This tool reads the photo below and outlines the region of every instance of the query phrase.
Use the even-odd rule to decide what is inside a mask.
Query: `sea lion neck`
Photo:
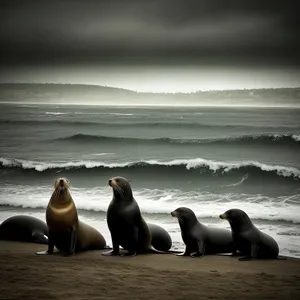
[[[133,201],[133,196],[132,191],[127,189],[126,192],[121,194],[121,193],[114,189],[113,190],[113,199],[118,202],[122,202],[129,203]]]
[[[182,221],[183,222],[179,221],[180,228],[183,229],[190,229],[194,227],[197,223],[198,222],[196,216],[192,214],[189,214],[189,215],[183,218],[182,217]]]
[[[245,231],[253,227],[253,223],[252,222],[248,216],[249,215],[245,215],[243,216],[242,216],[233,220],[229,220],[229,223],[233,232],[237,233]]]
[[[51,197],[50,201],[51,205],[58,208],[62,208],[67,206],[71,204],[72,202],[71,194],[70,193],[68,189],[63,190],[65,191],[54,191],[54,192]]]

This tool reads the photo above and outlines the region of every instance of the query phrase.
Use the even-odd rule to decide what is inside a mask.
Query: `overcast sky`
[[[0,17],[1,63],[2,73],[0,81],[10,80],[23,81],[27,78],[33,81],[44,78],[49,81],[56,81],[58,72],[66,71],[59,80],[98,84],[108,84],[99,79],[115,75],[120,78],[120,82],[111,81],[111,85],[120,85],[124,68],[128,68],[130,74],[138,74],[134,81],[140,78],[149,79],[145,74],[153,73],[154,68],[160,66],[159,74],[166,74],[175,68],[179,77],[180,67],[191,68],[194,73],[203,70],[219,70],[250,69],[256,74],[262,74],[274,68],[277,78],[282,74],[282,84],[286,86],[290,80],[292,85],[298,85],[299,79],[295,78],[299,73],[300,58],[299,19],[296,5],[297,1],[215,0],[178,1],[174,0],[125,0],[90,1],[68,0],[52,1],[42,0],[2,1],[0,3]],[[84,67],[85,77],[74,79],[72,68],[80,72]],[[122,68],[123,72],[116,74],[116,68]],[[98,66],[98,72],[95,73],[95,66]],[[38,68],[39,78],[35,75]]]

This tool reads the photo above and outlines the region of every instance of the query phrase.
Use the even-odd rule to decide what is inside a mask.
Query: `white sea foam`
[[[116,153],[112,153],[110,152],[108,153],[100,153],[88,154],[91,156],[104,156],[109,155],[113,155]]]
[[[142,212],[150,214],[168,214],[175,209],[181,206],[191,207],[199,218],[218,218],[219,215],[230,208],[240,208],[246,211],[251,218],[273,221],[286,221],[300,224],[300,195],[295,195],[273,198],[260,195],[235,194],[231,193],[223,194],[218,194],[204,193],[200,191],[191,191],[185,192],[174,189],[163,190],[155,189],[135,189],[134,196],[138,202]],[[52,192],[52,187],[46,186],[33,187],[31,186],[23,186],[7,185],[0,188],[0,205],[7,205],[26,208],[46,208]],[[112,193],[110,187],[100,187],[91,189],[71,188],[71,193],[78,209],[90,211],[99,211],[106,212],[109,204],[112,198]]]
[[[195,168],[205,167],[214,172],[218,171],[227,172],[245,167],[255,167],[266,172],[276,172],[278,176],[300,178],[300,170],[296,168],[276,165],[269,165],[254,161],[227,162],[208,160],[200,158],[190,159],[177,159],[169,161],[149,160],[118,163],[110,163],[94,161],[73,161],[61,163],[55,162],[51,163],[47,162],[30,161],[28,160],[4,158],[0,157],[0,163],[6,167],[19,167],[25,169],[34,169],[41,172],[48,169],[63,168],[95,168],[99,167],[112,168],[120,168],[136,166],[144,164],[155,166],[185,166],[187,170]]]
[[[260,195],[222,194],[210,194],[197,191],[184,192],[176,189],[163,190],[157,189],[135,189],[134,195],[147,222],[156,224],[166,229],[172,238],[174,249],[184,249],[177,219],[171,217],[170,212],[181,206],[190,207],[196,214],[200,222],[209,226],[230,229],[228,222],[220,219],[218,215],[231,208],[240,208],[247,212],[250,217],[259,229],[275,238],[279,245],[281,255],[300,257],[298,232],[300,224],[300,195],[285,196],[273,198]],[[34,187],[30,185],[26,186],[5,185],[0,187],[0,205],[9,205],[13,208],[0,209],[0,222],[13,215],[24,214],[35,216],[45,221],[45,209],[51,196],[52,186],[42,186]],[[108,187],[99,187],[92,189],[71,188],[71,193],[79,212],[79,216],[81,220],[98,229],[103,235],[107,241],[108,245],[111,245],[111,236],[106,221],[105,213],[112,198],[112,190]],[[32,210],[35,208],[42,208],[42,210]],[[273,221],[277,221],[276,226]],[[20,208],[27,208],[26,210]]]
[[[300,142],[300,134],[298,135],[294,134],[296,135],[292,135],[292,137],[295,141]]]
[[[110,115],[123,116],[132,116],[135,114],[129,113],[109,113]]]
[[[68,113],[58,112],[45,112],[46,115],[64,115]]]

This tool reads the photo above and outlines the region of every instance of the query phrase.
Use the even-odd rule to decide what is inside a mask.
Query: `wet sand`
[[[132,299],[185,299],[189,300],[200,299],[300,299],[300,260],[291,258],[284,260],[262,260],[241,262],[229,256],[207,256],[203,258],[177,257],[173,255],[151,254],[132,257],[105,257],[101,255],[101,251],[91,251],[79,253],[72,257],[64,257],[60,253],[50,256],[36,256],[35,251],[46,250],[47,246],[43,245],[14,242],[0,241],[0,299],[90,299],[116,299],[121,300]]]

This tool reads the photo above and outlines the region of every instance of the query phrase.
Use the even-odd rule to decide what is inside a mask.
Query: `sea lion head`
[[[251,221],[249,217],[243,210],[239,209],[232,209],[228,210],[219,216],[222,219],[227,219],[233,231],[238,232],[236,231],[241,231],[253,226]]]
[[[195,213],[190,209],[186,207],[180,207],[178,208],[172,212],[171,213],[172,216],[177,218],[179,223],[180,227],[189,228],[193,227],[197,222],[197,219]]]
[[[67,189],[69,189],[69,181],[65,178],[59,178],[55,181],[54,188],[54,189],[60,192],[64,192]]]
[[[69,185],[69,181],[65,178],[59,178],[55,181],[54,186],[54,191],[51,198],[52,202],[59,204],[69,203],[72,199],[69,190],[70,186]]]
[[[108,184],[112,187],[113,191],[114,197],[116,200],[132,200],[133,196],[131,187],[127,179],[126,179],[122,177],[115,177],[110,179],[109,178]]]

